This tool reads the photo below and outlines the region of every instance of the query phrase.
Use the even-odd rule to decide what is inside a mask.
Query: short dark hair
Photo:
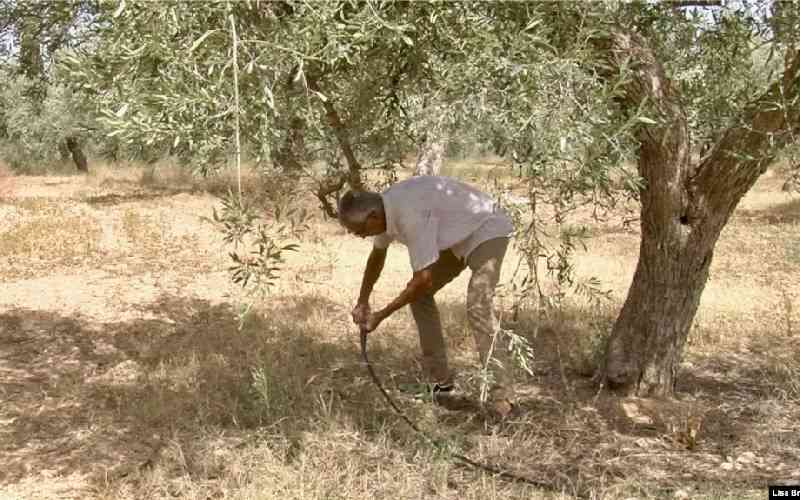
[[[366,191],[348,191],[339,201],[338,207],[340,220],[356,224],[364,223],[369,215],[373,213],[382,213],[384,208],[381,195],[377,193]]]

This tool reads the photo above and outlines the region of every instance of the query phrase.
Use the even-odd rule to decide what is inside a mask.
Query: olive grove
[[[266,177],[303,179],[328,215],[335,216],[335,197],[346,186],[358,189],[377,178],[390,183],[405,157],[419,148],[481,148],[502,154],[521,176],[527,195],[515,240],[530,277],[522,294],[539,295],[538,263],[544,258],[558,280],[590,292],[596,284],[577,281],[570,274],[569,256],[582,232],[568,221],[575,208],[589,204],[601,213],[628,198],[639,201],[641,237],[639,262],[623,306],[609,336],[601,378],[622,393],[646,396],[672,394],[682,353],[705,286],[716,243],[736,205],[775,158],[795,143],[800,121],[800,3],[793,1],[595,2],[591,3],[383,2],[142,2],[124,0],[90,3],[75,20],[85,41],[64,46],[53,63],[64,81],[64,95],[76,96],[100,142],[121,144],[127,150],[180,158],[206,175],[226,165],[236,152],[235,132],[241,133],[241,150],[258,164]],[[0,101],[0,134],[12,134],[11,106]],[[552,239],[545,228],[555,220],[559,233]]]

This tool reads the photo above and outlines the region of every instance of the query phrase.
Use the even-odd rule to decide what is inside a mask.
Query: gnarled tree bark
[[[638,169],[646,184],[641,194],[641,236],[639,261],[625,302],[609,338],[603,375],[611,387],[625,394],[643,396],[668,396],[673,393],[683,350],[707,280],[715,246],[721,232],[738,203],[765,170],[777,150],[788,141],[800,115],[800,57],[796,56],[787,66],[781,79],[773,83],[766,93],[749,107],[736,125],[727,130],[699,165],[692,165],[687,120],[678,95],[645,39],[633,33],[615,32],[607,49],[610,61],[620,67],[628,60],[634,61],[634,71],[625,88],[625,103],[635,108],[647,101],[651,106],[658,125],[642,125],[639,134],[640,145]]]

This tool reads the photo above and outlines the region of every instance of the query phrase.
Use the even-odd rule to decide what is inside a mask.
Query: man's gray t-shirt
[[[440,251],[450,249],[459,258],[466,259],[477,246],[490,239],[509,236],[514,229],[510,219],[490,196],[464,183],[450,178],[437,176],[418,176],[395,184],[381,194],[386,216],[386,232],[374,238],[374,248],[386,249],[393,240],[407,245],[412,268],[415,272],[424,269],[438,260]]]

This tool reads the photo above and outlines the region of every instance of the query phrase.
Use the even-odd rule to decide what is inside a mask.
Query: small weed
[[[252,389],[257,400],[258,406],[262,408],[268,420],[273,420],[280,411],[290,405],[286,392],[282,385],[270,374],[268,367],[264,366],[252,369]]]
[[[789,402],[800,402],[800,352],[796,348],[780,352],[770,353],[762,371],[763,371],[765,380],[770,381],[773,388],[773,391],[778,399]]]
[[[612,311],[603,305],[599,304],[590,307],[576,310],[564,309],[557,311],[548,318],[545,328],[554,332],[557,337],[561,356],[566,368],[579,375],[588,377],[593,375],[600,366],[604,357],[607,340],[613,326],[614,317]]]
[[[138,246],[155,246],[162,242],[162,232],[150,219],[142,215],[132,208],[128,208],[124,213],[122,219],[122,226],[127,239]]]

